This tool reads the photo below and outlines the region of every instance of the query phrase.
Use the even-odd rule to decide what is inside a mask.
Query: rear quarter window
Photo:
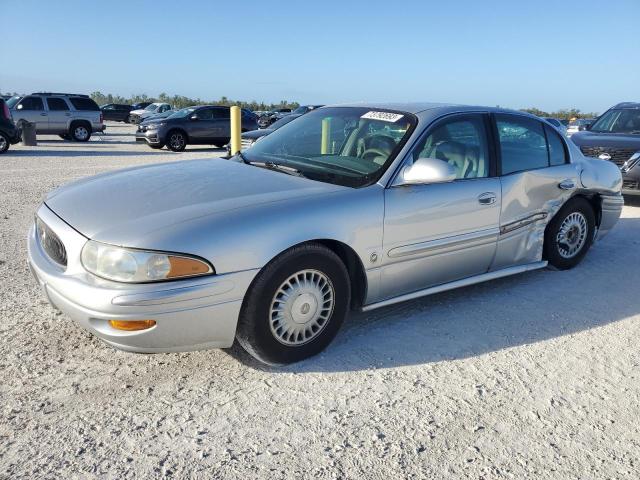
[[[76,110],[85,111],[98,111],[100,110],[97,104],[93,100],[89,98],[79,97],[70,97],[69,100]]]

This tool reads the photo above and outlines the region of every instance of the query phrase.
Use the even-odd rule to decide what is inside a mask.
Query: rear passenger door
[[[567,146],[557,131],[545,123],[529,116],[501,113],[492,115],[496,146],[499,160],[498,164],[502,194],[502,206],[500,220],[500,232],[495,258],[491,269],[496,270],[510,266],[536,262],[541,260],[545,228],[551,218],[572,194],[579,183],[579,172],[575,165],[570,163]]]
[[[216,124],[213,113],[213,108],[203,108],[195,112],[198,120],[192,120],[190,126],[188,134],[191,143],[207,144],[211,144],[215,136]]]
[[[69,121],[71,116],[69,107],[63,98],[55,97],[47,97],[46,101],[48,109],[48,119],[49,123],[48,130],[54,132],[62,132],[67,130]]]
[[[230,107],[215,107],[214,109],[215,131],[216,143],[222,144],[227,143],[230,139],[231,132],[230,125]]]
[[[22,120],[36,124],[37,133],[44,133],[48,131],[48,114],[44,107],[44,103],[41,97],[31,96],[27,96],[20,101],[16,107],[16,115],[14,115],[14,120],[17,124]]]

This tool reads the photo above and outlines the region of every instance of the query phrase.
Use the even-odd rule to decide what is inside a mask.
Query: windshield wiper
[[[299,170],[295,168],[273,162],[269,161],[254,161],[248,160],[241,152],[237,152],[237,156],[246,164],[268,169],[280,171],[284,173],[300,177],[304,177],[304,174]]]

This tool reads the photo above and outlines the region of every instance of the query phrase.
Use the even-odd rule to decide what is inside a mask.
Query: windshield
[[[247,162],[268,162],[295,168],[306,177],[316,180],[352,187],[362,187],[376,182],[395,157],[412,132],[416,122],[415,116],[404,112],[374,110],[362,107],[332,107],[312,111],[291,122],[262,139],[243,153]]]
[[[640,109],[618,109],[616,110],[610,110],[600,117],[592,126],[591,131],[597,132],[620,133],[640,133]]]
[[[157,104],[150,104],[143,110],[149,111],[153,111],[157,109],[161,105]]]
[[[13,108],[19,101],[22,98],[19,96],[14,96],[12,97],[6,101],[6,103],[9,108]]]
[[[193,107],[190,107],[182,109],[176,111],[167,117],[168,119],[177,118],[183,118],[187,116],[196,110],[197,109]]]

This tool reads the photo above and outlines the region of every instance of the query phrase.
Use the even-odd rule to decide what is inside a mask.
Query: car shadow
[[[640,272],[640,218],[622,218],[609,236],[596,244],[580,265],[570,271],[540,270],[438,294],[366,313],[355,313],[350,316],[334,341],[324,353],[302,362],[281,368],[263,367],[235,345],[228,352],[248,366],[277,373],[338,372],[397,367],[460,359],[543,341],[606,325],[640,313],[640,302],[636,301]]]

